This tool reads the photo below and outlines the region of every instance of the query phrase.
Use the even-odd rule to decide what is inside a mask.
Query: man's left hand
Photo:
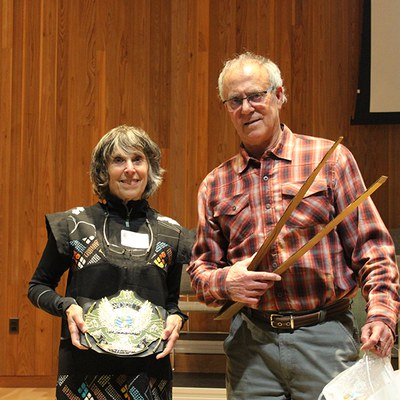
[[[365,351],[370,351],[382,357],[386,357],[391,355],[391,351],[394,344],[394,337],[392,332],[390,328],[384,323],[380,321],[374,321],[364,325],[361,330],[361,339],[362,345],[361,350],[367,352]]]

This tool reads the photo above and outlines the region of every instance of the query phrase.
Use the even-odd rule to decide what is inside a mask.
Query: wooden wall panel
[[[400,125],[354,126],[350,124],[356,95],[361,34],[362,0],[303,0],[4,0],[0,0],[0,159],[2,170],[0,177],[0,198],[3,210],[0,214],[0,238],[3,266],[0,286],[0,382],[45,382],[56,373],[58,340],[60,321],[32,307],[26,298],[27,284],[36,266],[46,240],[44,214],[94,202],[88,174],[91,151],[98,139],[111,128],[123,123],[141,126],[158,142],[163,152],[162,165],[167,171],[164,183],[151,202],[156,208],[191,228],[196,226],[196,199],[198,187],[206,173],[237,151],[239,141],[218,98],[217,79],[225,59],[245,49],[261,53],[276,61],[281,68],[289,100],[282,112],[282,120],[295,132],[334,139],[343,134],[345,144],[352,150],[369,186],[381,174],[389,175],[389,181],[373,196],[388,227],[400,227],[398,204],[400,193],[398,155],[400,151]],[[16,336],[8,333],[9,317],[20,318],[20,332]]]
[[[10,176],[15,173],[11,165],[11,160],[14,159],[11,149],[11,122],[12,108],[11,104],[12,92],[12,83],[10,78],[12,69],[13,59],[13,40],[12,36],[13,28],[13,11],[11,2],[2,2],[0,8],[0,41],[1,45],[0,52],[0,154],[1,165],[0,184],[0,201],[4,208],[0,215],[0,238],[2,257],[2,282],[0,285],[0,302],[3,306],[0,309],[0,319],[5,323],[0,323],[0,361],[0,367],[4,374],[5,357],[7,350],[7,341],[3,339],[8,336],[8,326],[5,322],[12,312],[11,307],[14,299],[8,295],[5,282],[10,282],[10,268],[7,266],[11,257],[11,253],[9,243],[10,219],[7,211],[11,209],[12,202],[10,196],[6,195],[8,193]]]

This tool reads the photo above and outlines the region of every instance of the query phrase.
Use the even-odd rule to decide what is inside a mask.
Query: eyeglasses
[[[149,230],[150,234],[150,242],[148,247],[145,252],[141,250],[137,249],[128,249],[124,247],[114,244],[110,243],[106,234],[106,226],[109,215],[107,212],[103,224],[103,234],[104,240],[109,250],[114,253],[121,255],[134,256],[143,256],[148,254],[152,248],[154,237],[152,228],[147,218],[146,219],[146,224]]]
[[[239,98],[241,97],[233,97],[229,99],[223,101],[223,104],[226,104],[229,111],[231,112],[235,111],[241,107],[242,107],[244,99],[245,100],[247,100],[252,106],[262,103],[268,93],[275,89],[275,86],[271,86],[271,87],[264,91],[256,92],[252,93],[245,97]]]

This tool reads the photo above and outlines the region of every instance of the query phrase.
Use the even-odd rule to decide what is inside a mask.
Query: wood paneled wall
[[[281,67],[289,100],[282,113],[282,120],[295,132],[334,139],[343,134],[345,144],[354,152],[368,185],[383,173],[389,176],[389,181],[373,196],[388,227],[400,226],[400,215],[398,211],[399,185],[400,126],[350,126],[355,103],[361,33],[362,0],[58,0],[0,0],[0,156],[2,172],[0,176],[0,237],[2,260],[2,277],[0,284],[0,384],[20,382],[24,377],[29,384],[44,381],[56,372],[56,352],[60,321],[32,307],[26,297],[27,285],[46,241],[44,214],[94,202],[89,181],[88,169],[91,150],[100,137],[111,128],[123,123],[141,126],[158,142],[163,152],[163,165],[168,171],[164,184],[151,201],[154,206],[189,227],[196,225],[196,195],[199,184],[208,171],[237,151],[238,139],[217,97],[217,79],[223,60],[237,52],[249,50],[269,56]],[[20,334],[8,334],[9,317],[19,317]]]

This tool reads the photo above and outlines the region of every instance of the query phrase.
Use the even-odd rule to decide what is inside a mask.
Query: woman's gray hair
[[[149,164],[148,181],[144,192],[142,198],[146,199],[152,195],[162,183],[162,178],[165,171],[161,168],[160,164],[161,152],[159,147],[149,136],[143,129],[131,126],[122,125],[111,130],[103,136],[93,150],[92,155],[90,169],[90,176],[94,192],[100,199],[104,200],[109,193],[109,181],[108,166],[115,149],[119,149],[128,154],[135,150],[141,150],[145,155]]]
[[[260,55],[257,55],[251,52],[245,52],[231,59],[226,61],[218,79],[218,84],[219,96],[222,101],[226,100],[223,96],[223,89],[224,79],[227,72],[241,65],[254,63],[259,65],[265,68],[269,78],[269,82],[268,84],[276,88],[278,87],[282,87],[283,101],[284,102],[288,101],[285,94],[285,89],[283,86],[283,81],[279,67],[273,62],[271,60]]]

